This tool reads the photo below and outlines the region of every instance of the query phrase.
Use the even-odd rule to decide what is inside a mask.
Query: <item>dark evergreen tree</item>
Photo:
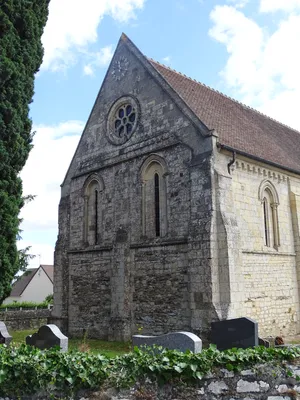
[[[23,205],[22,184],[19,174],[24,166],[32,146],[31,121],[29,117],[29,108],[34,92],[34,75],[38,70],[41,64],[43,55],[43,48],[41,42],[42,33],[47,20],[49,0],[0,0],[0,304],[10,293],[12,279],[25,261],[24,253],[17,251],[16,241],[19,230],[19,212]]]

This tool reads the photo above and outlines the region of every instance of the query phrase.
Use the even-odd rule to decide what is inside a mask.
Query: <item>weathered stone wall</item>
[[[239,373],[234,373],[224,369],[214,372],[203,379],[196,385],[169,383],[162,385],[158,385],[156,381],[147,378],[142,382],[138,382],[129,389],[118,390],[114,388],[107,388],[94,392],[82,390],[73,398],[84,400],[135,400],[139,399],[160,400],[171,400],[175,399],[180,400],[295,400],[300,398],[300,387],[299,382],[296,378],[300,376],[300,368],[294,365],[276,366],[278,365],[267,364],[269,365],[261,365],[248,370],[244,370]],[[40,393],[35,394],[37,395],[18,397],[22,400],[44,400],[52,398],[48,395]],[[61,397],[58,393],[56,398],[66,399],[65,395],[61,394]],[[292,376],[288,375],[287,371],[291,371]]]
[[[37,329],[43,325],[47,323],[47,319],[50,315],[50,310],[46,309],[39,309],[37,310],[26,310],[10,311],[4,312],[6,311],[0,311],[0,320],[6,324],[8,330],[22,330]]]
[[[245,316],[253,318],[259,322],[259,332],[261,336],[268,335],[282,335],[295,334],[299,329],[299,302],[297,268],[299,268],[299,248],[296,241],[297,235],[294,235],[292,220],[299,217],[299,209],[292,212],[291,203],[291,182],[296,193],[300,193],[300,180],[289,174],[277,169],[238,156],[236,162],[228,178],[231,182],[228,187],[232,194],[231,201],[228,205],[234,210],[237,220],[237,227],[239,231],[240,249],[235,249],[239,254],[241,272],[239,285],[235,288],[236,298],[240,306],[235,316]],[[278,220],[280,245],[277,249],[272,246],[266,246],[264,242],[264,224],[262,203],[259,197],[259,189],[262,182],[267,179],[274,185],[279,198],[278,213]],[[231,157],[226,158],[226,163],[230,162]]]
[[[300,398],[300,386],[297,378],[300,374],[299,366],[291,365],[286,365],[285,367],[270,364],[266,365],[261,365],[248,370],[244,370],[239,373],[234,373],[224,369],[220,370],[208,375],[195,386],[170,384],[165,384],[160,386],[148,379],[142,383],[138,383],[129,390],[122,390],[119,392],[113,389],[96,393],[92,395],[87,395],[85,399],[122,399],[135,400],[141,398],[157,400],[161,399],[166,400],[176,399],[181,400],[284,400],[295,400]],[[292,376],[286,372],[289,370]]]
[[[211,284],[209,249],[211,201],[210,157],[212,141],[201,133],[201,123],[194,118],[179,98],[174,99],[174,95],[151,65],[146,66],[138,52],[121,42],[112,64],[124,56],[128,65],[125,77],[116,82],[109,70],[63,185],[59,216],[59,233],[55,255],[54,309],[52,321],[63,329],[66,324],[69,335],[81,335],[84,330],[88,330],[90,336],[119,340],[129,340],[139,326],[143,326],[143,332],[162,333],[181,329],[192,330],[197,333],[208,329],[212,311],[210,290]],[[153,237],[153,229],[143,229],[142,200],[143,196],[143,165],[152,157],[156,157],[165,163],[164,183],[166,204],[161,237]],[[140,106],[138,129],[126,143],[116,146],[108,140],[107,119],[110,108],[119,97],[133,95]],[[91,246],[85,239],[85,185],[93,173],[102,186],[99,195],[99,243]]]

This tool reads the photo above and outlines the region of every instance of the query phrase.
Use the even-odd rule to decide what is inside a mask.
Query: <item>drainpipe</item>
[[[231,166],[235,163],[236,159],[236,152],[234,151],[233,152],[232,151],[233,157],[232,161],[231,159],[227,166],[228,170],[228,173],[231,174],[230,169]]]

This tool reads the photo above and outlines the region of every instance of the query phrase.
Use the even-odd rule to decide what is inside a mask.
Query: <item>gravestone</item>
[[[12,340],[12,336],[10,336],[7,330],[7,328],[4,322],[2,321],[0,321],[0,344],[10,345],[8,344],[10,344]]]
[[[267,348],[271,347],[270,346],[270,342],[267,340],[259,337],[258,339],[259,341],[259,346],[263,346]]]
[[[194,353],[199,353],[202,349],[202,341],[199,337],[192,333],[188,332],[176,332],[170,333],[164,335],[156,336],[134,335],[132,339],[133,343],[133,346],[141,347],[146,346],[151,346],[155,345],[172,350],[176,350],[184,352],[187,350],[189,350]]]
[[[26,337],[26,344],[36,347],[40,349],[47,349],[51,348],[55,346],[59,346],[62,352],[66,352],[68,349],[68,339],[60,330],[56,325],[53,324],[43,325],[43,326],[39,328],[38,332],[35,333]]]
[[[212,343],[216,345],[219,350],[224,350],[236,347],[237,348],[246,348],[251,347],[258,346],[258,323],[250,318],[243,317],[239,318],[215,322],[211,323]]]

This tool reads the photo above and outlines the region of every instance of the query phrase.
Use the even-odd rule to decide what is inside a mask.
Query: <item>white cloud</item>
[[[104,67],[108,65],[111,60],[113,56],[113,47],[114,46],[110,45],[103,48],[98,52],[90,53],[86,53],[86,57],[85,58],[90,61],[89,62],[88,64],[84,66],[83,70],[85,75],[90,75],[90,76],[94,75],[94,70],[98,67]]]
[[[29,157],[25,166],[21,173],[21,177],[23,181],[23,191],[24,195],[38,195],[35,199],[24,206],[21,212],[21,218],[23,218],[22,228],[24,232],[45,229],[57,228],[57,224],[58,206],[60,198],[60,187],[77,145],[81,134],[84,127],[84,123],[80,121],[68,121],[55,126],[35,126],[36,133],[33,141],[34,147],[30,153]]]
[[[260,25],[240,11],[233,7],[227,6],[216,6],[210,16],[213,22],[213,26],[209,33],[213,38],[225,46],[228,54],[228,59],[221,75],[228,87],[234,90],[235,95],[248,104],[253,106],[281,121],[300,130],[300,119],[297,115],[296,104],[300,104],[300,56],[298,51],[300,36],[300,15],[295,14],[283,15],[273,32],[268,32],[265,26]]]
[[[260,11],[263,12],[272,12],[281,11],[290,12],[300,10],[300,0],[260,0]]]
[[[163,58],[162,57],[162,61],[166,64],[170,64],[171,62],[171,56],[167,56]]]
[[[92,67],[89,63],[88,65],[85,65],[83,69],[84,75],[91,76],[95,75],[94,74],[94,72]]]
[[[232,4],[237,8],[244,8],[249,2],[249,0],[227,0],[227,2]]]
[[[96,42],[98,37],[97,32],[98,27],[102,19],[105,15],[109,15],[116,20],[124,23],[131,19],[136,17],[135,11],[143,7],[145,0],[51,0],[49,7],[49,18],[42,39],[45,49],[44,60],[42,65],[42,69],[58,70],[67,68],[75,63],[83,50],[87,49],[89,45]]]

